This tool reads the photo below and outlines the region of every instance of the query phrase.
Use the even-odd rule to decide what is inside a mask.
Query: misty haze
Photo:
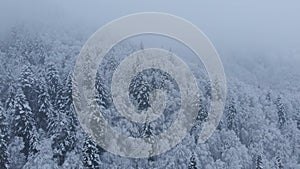
[[[129,0],[118,1],[90,0],[29,0],[25,1],[11,0],[0,0],[0,169],[80,169],[84,168],[133,169],[174,169],[300,169],[300,1],[294,0],[283,1],[259,0],[198,1],[160,0],[147,1]],[[169,130],[178,117],[182,117],[177,113],[184,104],[182,100],[184,92],[176,78],[166,71],[155,68],[136,72],[132,79],[120,78],[116,79],[121,89],[128,89],[128,100],[140,116],[147,111],[158,114],[157,118],[149,120],[147,115],[146,122],[136,122],[119,112],[112,86],[116,71],[125,59],[137,51],[145,52],[151,48],[159,48],[166,52],[176,54],[192,72],[200,94],[185,107],[192,108],[197,101],[197,110],[194,124],[182,140],[168,151],[153,155],[154,149],[158,149],[166,145],[154,146],[148,158],[132,158],[111,152],[96,141],[94,136],[88,133],[79,116],[78,111],[82,111],[86,107],[75,105],[91,98],[84,98],[81,90],[73,91],[82,83],[76,77],[77,64],[90,70],[86,65],[93,65],[94,60],[84,60],[87,64],[78,64],[80,55],[84,55],[84,46],[99,28],[120,17],[143,12],[156,12],[167,13],[187,20],[200,29],[207,37],[219,55],[226,77],[226,99],[220,120],[212,134],[203,144],[198,139],[205,123],[209,121],[211,106],[218,85],[211,81],[207,67],[187,45],[173,38],[154,34],[143,34],[122,40],[110,49],[97,68],[95,79],[88,71],[81,74],[90,80],[83,85],[91,84],[96,94],[89,106],[97,105],[97,114],[89,121],[90,127],[98,123],[100,114],[113,130],[127,137],[144,139],[153,145],[151,138],[158,136]],[[120,151],[129,152],[130,147],[120,139],[116,142],[111,140],[111,145]],[[123,112],[129,111],[129,106],[121,105]],[[155,112],[154,104],[159,104],[160,112]],[[130,27],[125,25],[116,29],[122,30]],[[102,133],[102,128],[98,127],[97,132]],[[186,79],[187,74],[183,73],[182,79]],[[100,41],[97,45],[106,45]],[[184,71],[178,66],[178,72]],[[176,128],[180,134],[182,128]],[[129,70],[138,69],[139,65]],[[119,74],[127,75],[125,71]]]

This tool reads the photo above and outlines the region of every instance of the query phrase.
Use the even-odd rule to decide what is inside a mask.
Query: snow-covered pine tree
[[[262,157],[260,154],[258,157],[257,155],[256,164],[256,168],[254,169],[263,169],[263,164]]]
[[[188,169],[197,169],[197,165],[196,160],[194,154],[192,154],[192,155],[189,162]]]
[[[282,161],[280,156],[276,156],[275,163],[275,165],[276,169],[283,169],[284,168],[282,162]]]
[[[138,75],[132,80],[130,84],[129,89],[130,96],[132,100],[134,105],[136,106],[138,110],[147,110],[150,106],[150,101],[149,103],[150,96],[149,98],[150,90],[150,83],[149,85],[147,81],[145,81],[141,75]]]
[[[145,123],[144,125],[143,123],[143,128],[141,132],[140,133],[140,137],[143,138],[148,138],[154,134],[154,131],[152,130],[154,130],[152,126],[151,127],[151,123]]]
[[[203,106],[204,102],[204,98],[200,98],[200,104],[201,102],[200,107],[197,117],[197,120],[201,122],[203,122],[207,120],[208,116],[208,112],[204,105]]]
[[[271,91],[268,91],[266,95],[265,101],[266,100],[267,102],[271,102]]]
[[[56,108],[57,103],[57,98],[59,94],[58,92],[59,92],[60,83],[59,82],[59,75],[57,70],[53,63],[49,63],[51,64],[47,65],[45,78],[46,80],[47,87],[47,91],[49,95],[51,103],[56,109],[57,107]]]
[[[22,54],[29,62],[30,63],[34,65],[40,64],[44,64],[46,55],[48,51],[47,48],[48,47],[40,37],[36,35],[32,35],[32,34],[28,36],[25,41],[26,41],[24,49],[22,53]]]
[[[57,106],[56,104],[57,109],[49,123],[50,123],[49,131],[52,133],[52,140],[53,156],[54,158],[57,162],[59,166],[63,165],[64,162],[66,158],[66,154],[74,149],[76,145],[76,134],[77,122],[75,114],[72,103],[73,102],[72,91],[72,81],[71,76],[69,76],[66,81],[66,85],[63,87],[59,89],[59,94],[56,99],[57,99]]]
[[[97,74],[96,79],[95,87],[97,92],[96,95],[97,103],[102,107],[106,109],[111,105],[111,101],[108,99],[110,98],[108,92],[109,92],[107,88],[103,82],[104,82],[102,78],[99,74]]]
[[[7,119],[8,123],[11,124],[11,123],[13,120],[13,115],[15,110],[14,103],[16,92],[16,88],[12,85],[10,86],[9,86],[7,94],[7,99],[4,104],[4,110],[6,111]],[[8,127],[10,131],[12,130],[12,126],[14,125],[8,125],[10,126]],[[11,131],[9,134],[12,135]]]
[[[67,115],[61,112],[56,112],[49,122],[49,127],[48,132],[49,130],[49,135],[51,135],[53,153],[53,157],[59,166],[63,165],[67,153],[73,150],[75,145],[75,134],[71,129],[70,124],[70,120],[65,116]]]
[[[8,146],[8,126],[7,124],[5,115],[4,110],[0,102],[0,165],[1,169],[7,169],[9,164],[8,157],[8,150],[7,152]]]
[[[54,115],[54,112],[53,107],[50,101],[50,97],[47,92],[44,86],[41,84],[39,88],[38,103],[39,108],[37,114],[35,115],[38,122],[37,125],[37,127],[43,129],[44,131],[48,132],[49,126],[49,124]]]
[[[22,151],[24,148],[24,143],[23,138],[15,136],[15,137],[12,138],[10,144],[8,145],[9,167],[12,168],[19,169],[23,168],[23,167],[26,162],[27,161],[25,156],[22,152]]]
[[[65,81],[65,85],[59,89],[59,95],[57,101],[58,111],[65,114],[68,119],[71,131],[75,131],[75,129],[78,124],[75,111],[73,105],[73,97],[77,98],[76,96],[73,96],[72,87],[73,80],[72,79],[72,74],[69,74],[66,79]]]
[[[227,126],[229,130],[233,130],[235,126],[235,118],[237,111],[235,107],[235,100],[232,98],[230,98],[230,100],[228,104],[229,104],[227,108],[227,112],[226,116],[227,122]]]
[[[30,155],[37,153],[37,151],[36,147],[38,143],[38,135],[35,124],[36,124],[34,120],[32,111],[26,98],[22,90],[18,88],[17,92],[14,105],[15,105],[15,109],[13,117],[14,122],[12,123],[14,124],[13,129],[15,136],[17,136],[23,138],[24,144],[24,148],[22,151],[24,154],[27,159]]]
[[[99,168],[100,164],[100,152],[98,148],[94,142],[88,137],[85,142],[84,144],[83,151],[83,162],[84,166],[90,168],[94,169],[95,168]]]
[[[277,109],[278,119],[279,126],[280,128],[285,124],[286,120],[286,112],[284,104],[282,103],[282,99],[280,96],[276,99],[275,104]]]
[[[53,157],[59,166],[63,165],[64,162],[66,158],[66,154],[70,151],[70,147],[73,147],[74,141],[70,139],[69,131],[68,131],[67,127],[63,127],[60,132],[53,135],[52,140]]]
[[[37,112],[38,106],[36,103],[37,103],[37,98],[38,93],[37,91],[36,80],[34,76],[34,74],[31,67],[29,66],[25,66],[22,71],[21,74],[21,78],[20,76],[19,82],[20,86],[23,91],[24,95],[26,98],[33,113]]]
[[[6,99],[4,107],[6,111],[7,109],[7,111],[15,106],[12,105],[14,104],[14,100],[16,92],[16,90],[15,86],[11,85],[12,86],[9,86],[7,90],[8,90],[7,93],[7,99]]]

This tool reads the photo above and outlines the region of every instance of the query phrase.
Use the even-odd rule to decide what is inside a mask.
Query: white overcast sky
[[[164,12],[176,15],[184,18],[190,21],[196,25],[207,34],[210,39],[218,46],[226,45],[231,46],[241,45],[254,47],[295,48],[299,48],[300,42],[300,0],[263,0],[265,1],[257,0],[211,0],[207,1],[191,0],[187,1],[179,0],[151,0],[147,1],[143,0],[76,0],[0,0],[0,30],[6,30],[13,25],[22,23],[36,25],[42,25],[59,29],[60,26],[73,28],[76,26],[86,29],[96,30],[102,25],[112,20],[125,15],[140,12]]]

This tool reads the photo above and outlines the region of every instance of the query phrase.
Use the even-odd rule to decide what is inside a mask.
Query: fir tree
[[[148,138],[152,136],[154,132],[153,130],[154,130],[150,123],[147,123],[143,125],[143,128],[141,132],[141,137],[144,138]]]
[[[279,127],[281,127],[285,124],[286,120],[286,112],[284,104],[282,102],[282,98],[279,96],[275,102],[275,103],[277,109],[278,119]]]
[[[89,138],[87,138],[84,144],[83,151],[83,163],[86,167],[94,169],[95,168],[99,168],[100,164],[100,153],[98,148],[94,142]]]
[[[95,87],[97,92],[96,95],[97,103],[102,107],[106,109],[111,105],[111,102],[109,98],[110,98],[108,92],[109,92],[106,86],[105,85],[104,83],[103,85],[103,80],[99,74],[97,74],[96,78],[96,82]]]
[[[237,113],[237,111],[235,107],[235,101],[234,99],[230,99],[229,105],[228,105],[226,118],[227,120],[227,126],[229,130],[232,130],[236,128],[234,128],[235,126],[234,127],[235,123],[235,117]]]
[[[71,124],[68,116],[62,112],[56,112],[51,118],[49,122],[49,127],[48,132],[49,130],[49,135],[51,135],[53,153],[53,157],[59,166],[63,165],[64,161],[66,157],[66,154],[74,149],[76,140],[74,131],[72,131],[73,126],[69,125]]]
[[[5,114],[1,104],[0,105],[0,164],[1,168],[6,169],[7,169],[9,164],[8,157],[8,150],[7,152],[8,146],[8,126],[6,120]]]
[[[191,157],[189,162],[188,169],[197,169],[197,165],[196,160],[194,154],[192,154],[192,157]]]
[[[283,169],[284,168],[282,162],[281,158],[279,157],[281,156],[276,156],[275,163],[275,165],[276,169]]]
[[[130,96],[135,106],[136,106],[138,110],[147,110],[150,106],[149,99],[150,99],[149,95],[150,89],[150,84],[146,81],[140,76],[139,75],[135,78],[134,78],[130,84],[129,90]]]
[[[53,135],[52,140],[53,157],[59,166],[63,165],[64,162],[66,158],[66,154],[71,151],[74,147],[74,142],[73,138],[69,138],[71,137],[67,128],[65,127],[60,131],[62,132]]]
[[[58,95],[60,85],[59,82],[59,75],[57,70],[53,64],[49,64],[46,69],[46,77],[47,91],[49,95],[52,105],[56,106],[57,104],[57,98],[59,94]]]
[[[59,166],[63,165],[64,162],[66,158],[66,154],[74,149],[76,145],[76,129],[77,121],[75,116],[73,107],[72,103],[73,99],[72,94],[72,81],[71,77],[68,77],[65,87],[61,88],[59,94],[57,98],[57,109],[54,113],[49,123],[49,130],[52,136],[52,139],[53,157],[57,162]]]
[[[34,119],[32,111],[26,98],[22,90],[19,89],[16,96],[14,106],[15,104],[14,121],[14,125],[13,127],[15,136],[17,136],[23,138],[24,144],[24,148],[22,151],[24,154],[27,159],[30,155],[37,153],[37,149],[36,148],[38,141],[38,137]]]
[[[256,160],[256,169],[263,169],[263,163],[261,155],[259,155]]]
[[[38,93],[37,91],[36,82],[33,71],[32,71],[31,67],[27,66],[25,66],[22,71],[21,76],[19,82],[20,80],[20,86],[23,91],[24,95],[26,98],[28,102],[32,112],[37,112],[38,107],[36,103],[37,103],[37,97]]]
[[[37,126],[47,132],[48,132],[49,126],[49,124],[51,121],[52,116],[53,118],[54,112],[52,105],[50,101],[50,98],[47,92],[46,93],[46,89],[42,86],[39,91],[38,102],[39,107],[38,111],[36,115],[36,118],[38,122]]]
[[[73,105],[73,99],[77,99],[77,96],[73,96],[73,94],[72,90],[73,86],[72,87],[73,81],[71,73],[69,76],[67,76],[66,82],[64,86],[65,87],[60,88],[57,103],[58,111],[65,114],[68,119],[71,131],[75,131],[75,127],[79,124],[78,123]]]

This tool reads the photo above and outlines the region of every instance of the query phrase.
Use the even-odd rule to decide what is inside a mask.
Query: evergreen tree
[[[261,155],[259,155],[256,160],[256,169],[263,169],[263,163]]]
[[[64,162],[66,158],[66,154],[74,149],[76,145],[76,128],[77,124],[76,115],[75,117],[72,101],[73,103],[72,90],[72,80],[70,75],[66,81],[66,85],[62,88],[58,90],[60,90],[59,94],[57,98],[57,109],[53,116],[51,117],[49,130],[52,136],[52,139],[53,157],[57,162],[59,166],[63,165]]]
[[[53,157],[59,166],[63,165],[64,162],[66,158],[66,154],[74,148],[74,142],[73,138],[70,138],[70,135],[68,130],[67,127],[63,127],[60,132],[53,135],[52,140]]]
[[[27,159],[30,155],[37,153],[37,149],[36,148],[38,141],[38,137],[34,119],[32,111],[26,98],[22,90],[18,89],[14,105],[15,105],[14,120],[14,125],[13,127],[15,136],[17,136],[23,138],[24,144],[24,148],[21,153],[25,153],[24,154]]]
[[[110,98],[108,92],[109,92],[106,86],[105,85],[104,83],[103,85],[103,80],[99,74],[97,74],[96,78],[96,82],[95,87],[97,92],[96,95],[97,103],[102,107],[106,109],[111,105],[111,101],[108,99]]]
[[[282,162],[281,158],[279,157],[281,156],[276,156],[275,163],[275,165],[276,169],[283,169],[284,168]]]
[[[50,98],[45,88],[41,85],[39,92],[38,99],[38,103],[39,107],[37,115],[36,113],[36,118],[38,122],[37,124],[38,128],[40,128],[47,132],[48,132],[49,126],[49,124],[51,121],[52,116],[53,118],[54,112],[52,105],[50,101]]]
[[[202,101],[205,99],[201,98],[200,99],[200,104],[201,102],[200,107],[197,117],[197,120],[201,122],[205,122],[207,120],[208,116],[208,112],[205,107],[204,105],[203,107],[204,102]]]
[[[28,161],[27,160],[25,156],[23,152],[22,154],[22,150],[24,149],[24,143],[23,138],[16,136],[12,138],[9,145],[8,146],[9,164],[10,168],[14,168],[19,169],[23,168],[24,164]]]
[[[282,98],[279,96],[275,102],[275,103],[277,110],[279,127],[281,127],[285,124],[286,120],[286,112],[284,104],[282,102]]]
[[[59,86],[60,88],[59,79],[59,75],[57,70],[54,64],[49,64],[46,69],[46,77],[47,91],[49,95],[50,99],[51,102],[53,106],[56,106],[57,104],[57,98],[59,94]]]
[[[8,89],[8,96],[6,101],[5,102],[4,108],[6,112],[7,116],[7,121],[11,123],[13,119],[13,115],[15,110],[14,108],[14,104],[15,100],[16,90],[14,86],[10,86]],[[10,124],[9,129],[11,132],[12,125],[11,126]]]
[[[22,71],[21,74],[20,81],[19,79],[21,89],[23,90],[24,95],[26,98],[28,102],[32,112],[37,112],[38,106],[36,103],[37,103],[37,96],[38,94],[36,85],[36,81],[34,77],[34,74],[30,66],[25,66]]]
[[[230,99],[229,105],[228,105],[226,117],[227,121],[227,126],[229,130],[231,130],[235,129],[235,117],[237,113],[237,111],[235,107],[235,101],[234,99]]]
[[[139,75],[134,78],[130,84],[129,90],[130,96],[132,100],[134,105],[136,106],[138,110],[147,110],[150,106],[150,101],[149,103],[150,97],[149,98],[150,90],[150,84],[141,77],[143,76],[139,76]]]
[[[197,165],[196,160],[194,154],[192,154],[192,157],[191,157],[189,162],[188,169],[197,169]]]
[[[4,103],[4,109],[7,110],[13,107],[13,104],[16,92],[16,89],[14,84],[9,84],[8,88],[7,89],[7,95],[6,99]]]
[[[74,149],[76,140],[74,131],[72,131],[72,127],[75,128],[70,125],[70,121],[68,116],[67,115],[61,112],[57,112],[52,115],[50,122],[49,120],[49,125],[48,132],[49,130],[49,135],[51,135],[53,153],[53,157],[59,166],[63,165],[64,162],[66,158],[66,154]]]
[[[147,138],[151,137],[154,133],[154,131],[152,130],[154,130],[150,123],[147,123],[143,125],[143,129],[142,129],[141,133],[140,133],[142,138]]]
[[[83,162],[84,166],[90,168],[94,169],[95,168],[99,168],[100,164],[100,153],[98,148],[94,142],[89,138],[87,138],[84,144],[83,151]]]
[[[78,96],[73,96],[72,87],[73,89],[73,82],[72,75],[70,74],[65,81],[66,81],[65,86],[59,89],[59,94],[57,102],[58,111],[66,115],[70,129],[70,130],[75,132],[75,129],[78,124],[77,118],[75,112],[73,102],[74,99],[78,99]]]
[[[9,164],[8,159],[8,150],[7,152],[8,146],[8,128],[4,111],[1,104],[0,105],[0,164],[1,168],[6,169],[7,169]]]

